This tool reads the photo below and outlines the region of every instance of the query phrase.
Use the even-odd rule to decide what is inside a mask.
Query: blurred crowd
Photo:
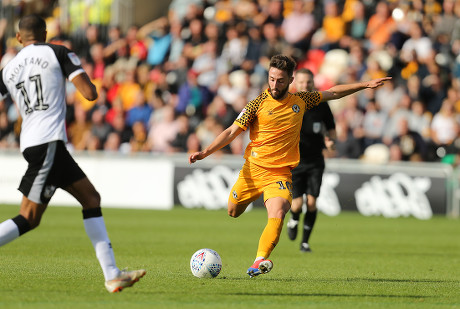
[[[65,11],[57,6],[48,18],[48,42],[65,45],[76,52],[98,90],[99,99],[90,102],[81,97],[69,82],[67,92],[67,119],[69,146],[75,150],[101,150],[124,153],[145,152],[163,153],[194,152],[206,146],[221,132],[232,123],[248,101],[267,88],[268,63],[272,56],[280,53],[290,55],[297,61],[299,68],[304,67],[314,71],[316,88],[323,91],[336,84],[351,83],[392,75],[393,80],[377,90],[369,90],[329,103],[335,117],[337,129],[336,150],[327,157],[365,159],[373,161],[441,161],[455,164],[460,144],[460,0],[396,0],[390,1],[318,0],[172,0],[167,15],[143,25],[132,25],[124,31],[110,23],[110,0],[92,0],[93,4],[88,7],[87,0],[74,0]],[[0,148],[18,148],[20,121],[15,105],[7,98],[0,102]],[[19,48],[3,25],[6,18],[3,14],[0,29],[3,44],[1,67],[18,52]],[[241,155],[248,140],[248,134],[243,134],[220,152]],[[60,24],[59,14],[68,14],[69,25]]]

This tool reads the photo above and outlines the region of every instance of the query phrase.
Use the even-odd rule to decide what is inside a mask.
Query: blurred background
[[[0,24],[1,56],[0,66],[4,66],[20,49],[15,37],[17,22],[24,14],[37,13],[47,19],[49,43],[65,45],[76,52],[99,92],[97,101],[87,101],[78,94],[70,82],[67,91],[67,126],[70,150],[76,153],[108,153],[126,156],[155,154],[162,158],[196,151],[206,146],[221,132],[231,124],[246,104],[266,88],[269,58],[280,53],[290,55],[298,62],[298,68],[308,68],[314,72],[316,88],[325,90],[336,84],[350,83],[388,76],[394,78],[376,91],[368,90],[330,103],[337,126],[336,151],[325,154],[331,163],[339,159],[378,164],[415,162],[425,167],[437,163],[448,167],[449,189],[460,157],[460,0],[397,0],[385,1],[327,0],[323,1],[305,0],[174,0],[170,1],[112,0],[5,1],[1,1]],[[17,150],[21,119],[11,99],[0,100],[0,149]],[[240,158],[249,139],[246,131],[219,153]]]

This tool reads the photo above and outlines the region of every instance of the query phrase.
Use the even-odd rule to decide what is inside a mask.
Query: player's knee
[[[298,200],[299,199],[294,199],[292,202],[292,204],[290,208],[292,212],[297,213],[297,212],[301,211],[303,202],[302,199]]]
[[[247,206],[241,205],[237,205],[230,202],[229,201],[228,208],[228,215],[231,217],[236,218],[240,216],[245,210]]]
[[[306,205],[307,207],[307,211],[312,212],[317,210],[316,205],[317,198],[316,200],[316,198],[312,196],[308,196]]]
[[[316,204],[316,200],[315,202],[309,203],[307,203],[307,210],[308,212],[312,212],[317,210]]]
[[[288,211],[283,210],[285,209],[281,209],[277,211],[275,215],[276,218],[280,218],[280,219],[284,220],[285,216],[287,212]]]
[[[91,194],[91,195],[88,200],[88,208],[95,208],[100,207],[101,201],[101,197],[99,193],[95,189]]]
[[[229,207],[228,211],[228,215],[231,217],[236,218],[240,215],[236,210],[237,209],[230,209]]]

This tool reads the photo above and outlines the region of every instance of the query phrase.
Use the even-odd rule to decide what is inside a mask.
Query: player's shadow
[[[365,297],[388,298],[410,298],[414,299],[425,298],[433,298],[436,297],[431,295],[395,294],[367,294],[359,293],[361,294],[349,293],[320,293],[316,292],[296,293],[287,292],[285,293],[265,293],[251,292],[246,292],[225,293],[226,295],[245,296],[276,296],[299,297],[345,297]],[[364,282],[393,283],[397,282],[418,283],[460,283],[460,281],[456,280],[423,279],[406,279],[384,278],[327,278],[323,279],[308,279],[309,281],[316,282]],[[259,280],[261,279],[266,282],[304,282],[306,281],[298,278],[259,278],[229,277],[224,276],[216,279],[225,280]]]
[[[244,296],[255,296],[260,297],[258,296],[271,297],[275,296],[278,297],[282,296],[291,297],[350,297],[359,297],[357,298],[365,297],[388,298],[411,298],[415,299],[426,298],[432,298],[435,296],[421,295],[402,295],[380,294],[359,294],[347,293],[349,294],[343,293],[313,293],[315,292],[307,293],[288,293],[290,292],[284,293],[262,293],[243,292],[239,293],[225,293],[225,295]]]
[[[412,283],[459,283],[460,285],[460,280],[451,280],[429,279],[406,279],[384,278],[335,278],[313,279],[305,279],[305,280],[297,278],[261,278],[235,277],[231,277],[222,276],[214,279],[215,280],[261,280],[275,282],[303,282],[307,280],[314,282],[362,282],[362,281],[383,283],[388,282],[398,282],[405,283],[403,282]]]

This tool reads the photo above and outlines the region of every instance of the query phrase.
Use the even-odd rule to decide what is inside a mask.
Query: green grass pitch
[[[275,265],[271,273],[251,279],[245,273],[255,257],[258,240],[266,222],[266,212],[262,209],[256,209],[236,219],[228,217],[225,211],[190,210],[178,207],[171,211],[103,209],[104,216],[119,267],[132,269],[145,268],[148,274],[133,287],[116,294],[109,294],[104,288],[103,277],[92,247],[84,231],[80,209],[50,206],[39,228],[0,249],[0,308],[267,308],[460,308],[460,221],[438,216],[425,222],[411,218],[386,219],[381,217],[365,217],[355,213],[343,213],[336,217],[319,216],[311,242],[313,253],[305,254],[299,251],[299,241],[289,241],[284,229],[279,243],[271,257]],[[192,276],[189,265],[190,258],[195,251],[207,247],[215,250],[222,256],[223,266],[221,274],[215,279],[199,279]],[[0,206],[0,222],[17,215],[18,206]]]

